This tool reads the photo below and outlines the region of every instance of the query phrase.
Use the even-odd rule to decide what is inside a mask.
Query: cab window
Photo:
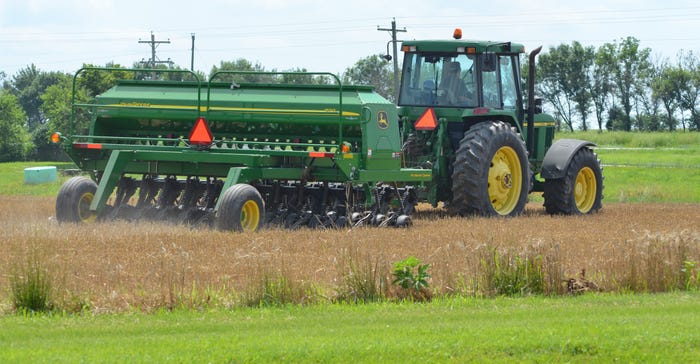
[[[475,59],[474,55],[458,54],[425,54],[407,53],[404,60],[404,65],[401,92],[399,99],[399,105],[457,107],[474,107],[478,105]]]

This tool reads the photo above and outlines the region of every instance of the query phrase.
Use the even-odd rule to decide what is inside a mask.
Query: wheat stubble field
[[[410,229],[366,228],[326,231],[304,229],[299,231],[267,230],[252,234],[237,234],[156,223],[133,223],[122,221],[84,225],[58,225],[53,219],[54,199],[50,197],[0,196],[0,230],[3,234],[0,244],[0,273],[0,292],[6,295],[10,273],[30,259],[39,260],[51,278],[55,292],[64,305],[87,305],[93,311],[149,310],[177,304],[192,305],[215,303],[234,306],[236,295],[264,276],[282,276],[302,287],[308,287],[313,299],[330,300],[342,290],[349,274],[364,269],[389,280],[393,263],[412,255],[431,265],[431,288],[437,294],[485,295],[477,276],[495,252],[542,258],[550,293],[563,293],[562,280],[578,277],[583,269],[587,278],[603,291],[660,291],[672,289],[670,276],[683,274],[695,284],[696,262],[700,262],[700,206],[696,204],[639,204],[609,203],[597,214],[589,216],[553,217],[546,215],[540,203],[530,203],[524,216],[509,219],[491,218],[448,218],[438,210],[424,209],[418,213]]]

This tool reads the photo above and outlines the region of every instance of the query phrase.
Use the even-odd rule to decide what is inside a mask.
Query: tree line
[[[700,91],[700,61],[691,51],[679,51],[676,60],[654,58],[651,48],[641,48],[638,38],[628,37],[598,47],[584,46],[577,42],[550,47],[548,51],[540,56],[537,65],[537,94],[552,108],[561,128],[586,130],[596,127],[601,130],[646,131],[700,130],[700,112],[698,102]]]

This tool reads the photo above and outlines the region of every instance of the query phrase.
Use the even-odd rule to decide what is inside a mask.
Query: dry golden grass
[[[50,198],[0,196],[0,304],[1,308],[8,309],[8,282],[14,268],[33,252],[38,252],[54,283],[55,294],[64,305],[86,305],[96,311],[157,308],[178,305],[201,305],[213,300],[220,304],[234,304],[237,295],[262,275],[278,274],[305,287],[316,287],[309,292],[330,300],[348,273],[348,260],[376,268],[388,277],[393,263],[412,255],[431,265],[431,287],[439,294],[479,294],[478,274],[489,249],[543,257],[551,292],[562,292],[562,280],[576,276],[585,268],[588,278],[604,290],[660,291],[677,288],[669,276],[684,274],[681,269],[691,267],[690,279],[697,285],[697,266],[689,266],[700,261],[700,204],[609,204],[597,215],[576,217],[552,217],[544,214],[542,207],[532,203],[524,216],[510,219],[490,218],[451,218],[432,210],[419,211],[410,229],[369,228],[335,231],[302,230],[296,231],[268,230],[253,234],[239,234],[154,223],[109,222],[90,225],[59,225],[53,219],[54,200]]]

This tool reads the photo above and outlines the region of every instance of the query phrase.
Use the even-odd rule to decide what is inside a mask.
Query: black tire
[[[89,209],[97,189],[97,184],[92,180],[86,177],[81,176],[77,176],[70,179],[62,185],[58,193],[56,203],[56,219],[60,222],[83,223],[87,223],[95,221],[97,215]]]
[[[544,185],[544,207],[548,214],[565,214],[569,215],[594,213],[601,209],[603,194],[603,181],[602,168],[596,154],[590,148],[581,148],[573,157],[566,170],[564,177],[557,179],[546,179]]]
[[[452,184],[453,199],[449,205],[452,212],[460,215],[503,216],[513,216],[522,213],[527,202],[527,196],[530,190],[531,173],[525,143],[515,128],[501,121],[490,121],[476,124],[466,132],[457,149],[455,161],[453,165]]]
[[[247,184],[235,184],[222,193],[220,197],[220,205],[217,214],[216,223],[217,229],[229,231],[256,231],[261,227],[264,220],[265,210],[263,201],[259,191],[252,186]]]

